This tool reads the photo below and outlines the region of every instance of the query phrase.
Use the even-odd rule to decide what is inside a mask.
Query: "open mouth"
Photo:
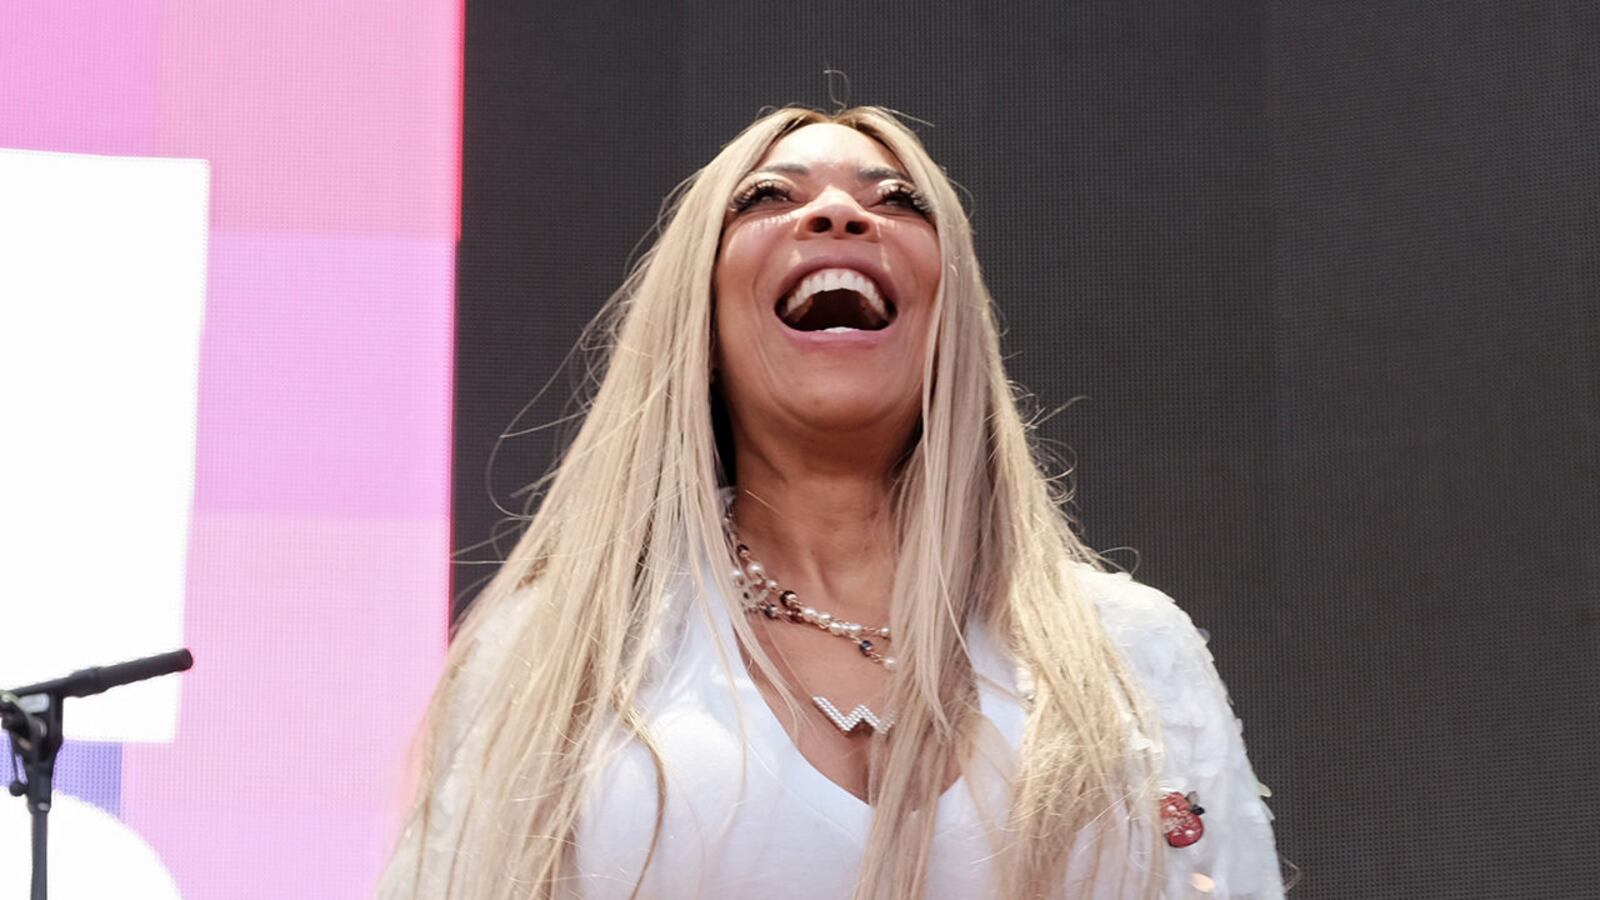
[[[895,319],[896,311],[893,301],[884,296],[872,279],[857,271],[845,268],[825,268],[810,273],[797,284],[794,290],[778,301],[775,311],[784,324],[794,330],[815,332],[876,331],[887,327]]]

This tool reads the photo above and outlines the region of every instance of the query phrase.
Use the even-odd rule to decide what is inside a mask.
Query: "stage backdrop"
[[[1600,436],[1600,9],[1592,2],[1321,2],[755,3],[721,0],[688,4],[475,4],[468,6],[463,237],[459,267],[455,500],[458,596],[466,597],[511,536],[518,489],[545,471],[563,429],[529,430],[558,418],[584,369],[558,370],[584,324],[620,281],[663,196],[769,104],[831,105],[822,70],[843,69],[842,99],[900,108],[970,196],[980,258],[1005,317],[1010,371],[1053,415],[1040,430],[1052,452],[1075,460],[1086,539],[1173,596],[1210,635],[1261,779],[1271,786],[1281,851],[1306,871],[1296,895],[1308,898],[1572,898],[1593,896],[1600,866],[1590,835],[1600,796]],[[544,400],[518,412],[553,377]]]
[[[69,704],[50,843],[53,898],[356,898],[370,895],[390,841],[406,744],[443,654],[447,604],[452,316],[459,177],[461,0],[105,0],[65,2],[0,2],[0,386],[7,418],[0,467],[6,522],[0,595],[0,687],[187,645],[197,659],[191,673]],[[23,801],[0,795],[0,897],[27,893],[28,833]]]

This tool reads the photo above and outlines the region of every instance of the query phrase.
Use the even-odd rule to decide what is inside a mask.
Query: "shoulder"
[[[1159,590],[1136,581],[1126,573],[1111,573],[1081,565],[1073,568],[1078,587],[1093,604],[1109,637],[1137,678],[1149,689],[1167,681],[1181,670],[1190,669],[1202,662],[1209,665],[1211,658],[1203,637],[1188,615],[1171,597]]]
[[[1196,765],[1211,770],[1226,753],[1226,736],[1238,733],[1240,725],[1233,713],[1230,701],[1204,636],[1172,598],[1158,589],[1139,583],[1124,573],[1109,573],[1080,566],[1077,583],[1093,603],[1111,641],[1151,705],[1161,732],[1167,772],[1178,769],[1180,778]]]
[[[1239,726],[1205,638],[1188,615],[1169,595],[1137,581],[1125,573],[1109,573],[1083,566],[1077,570],[1077,584],[1093,604],[1111,642],[1151,706],[1159,730],[1166,768],[1210,767],[1224,750],[1222,737]]]
[[[485,693],[505,666],[528,662],[521,645],[522,634],[542,593],[537,583],[522,586],[504,595],[482,597],[464,612],[452,644],[452,676],[455,682],[455,692],[460,700],[477,699]]]
[[[463,615],[433,699],[426,725],[428,770],[422,773],[421,793],[410,810],[380,882],[377,896],[385,900],[412,900],[423,897],[445,896],[449,892],[451,875],[479,789],[478,766],[488,740],[489,721],[482,709],[505,666],[526,662],[517,642],[536,597],[533,589],[524,587],[486,604],[481,597]]]

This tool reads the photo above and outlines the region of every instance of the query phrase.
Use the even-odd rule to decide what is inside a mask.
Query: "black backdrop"
[[[463,235],[460,249],[455,444],[456,595],[465,600],[497,551],[480,543],[508,529],[497,507],[548,467],[561,429],[527,433],[491,448],[547,379],[553,388],[518,419],[519,429],[549,422],[566,410],[578,373],[555,374],[584,324],[618,283],[665,193],[770,104],[832,106],[824,68],[847,72],[849,101],[889,105],[931,123],[916,127],[931,151],[970,192],[980,257],[1005,318],[1012,373],[1053,415],[1042,433],[1075,460],[1086,538],[1173,595],[1210,634],[1261,778],[1273,788],[1280,851],[1306,871],[1296,897],[1600,897],[1600,635],[1600,10],[1594,2],[865,3],[473,3],[467,9]]]

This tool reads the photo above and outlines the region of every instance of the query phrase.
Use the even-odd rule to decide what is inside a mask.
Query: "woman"
[[[434,703],[422,792],[382,888],[389,897],[1271,897],[1281,894],[1270,824],[1221,683],[1192,624],[1164,595],[1102,570],[1072,532],[1033,457],[1003,369],[991,301],[982,283],[967,222],[949,182],[909,131],[882,110],[861,107],[830,116],[791,107],[760,118],[682,188],[658,242],[615,297],[611,354],[591,407],[527,531],[462,623]]]

